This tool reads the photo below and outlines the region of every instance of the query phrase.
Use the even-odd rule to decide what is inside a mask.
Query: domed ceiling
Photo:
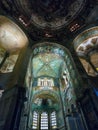
[[[60,28],[64,25],[68,25],[68,23],[72,21],[75,16],[77,16],[85,4],[85,0],[32,0],[34,1],[26,0],[16,0],[16,3],[18,8],[21,12],[23,14],[25,13],[30,19],[32,23],[41,28],[48,28],[53,29]]]

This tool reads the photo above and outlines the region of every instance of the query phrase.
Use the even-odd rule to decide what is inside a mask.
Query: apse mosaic
[[[46,89],[37,89],[36,91],[34,87],[32,93],[33,97],[32,99],[33,103],[35,99],[36,100],[38,98],[45,99],[49,99],[53,101],[54,102],[59,102],[60,101],[59,96],[59,92],[54,90]]]
[[[52,108],[53,107],[57,106],[56,102],[52,101],[54,100],[49,99],[49,98],[44,100],[44,101],[43,103],[43,98],[39,97],[35,99],[33,103],[34,106],[35,104],[35,108],[37,106],[41,107],[40,106],[45,104],[46,106],[47,108],[47,106]]]

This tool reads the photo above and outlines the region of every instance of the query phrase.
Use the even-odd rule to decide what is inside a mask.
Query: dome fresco
[[[29,15],[30,22],[36,26],[40,28],[44,28],[42,29],[49,28],[54,30],[57,29],[62,28],[64,26],[69,24],[77,15],[82,9],[84,7],[85,3],[86,0],[61,0],[63,1],[59,0],[35,0],[37,1],[23,0],[21,3],[21,0],[16,0],[16,4],[19,11],[20,9],[20,12],[24,14],[25,13],[28,17]]]

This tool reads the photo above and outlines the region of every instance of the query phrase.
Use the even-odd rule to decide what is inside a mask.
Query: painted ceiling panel
[[[33,58],[32,62],[33,74],[34,77],[47,76],[58,78],[61,74],[62,70],[61,72],[61,66],[63,71],[64,62],[62,58],[60,56],[52,54],[46,53],[43,54],[45,55],[41,54]]]

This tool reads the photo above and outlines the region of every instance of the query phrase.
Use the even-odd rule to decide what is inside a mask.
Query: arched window
[[[10,55],[10,53],[8,53],[5,49],[1,48],[0,49],[0,71],[1,73],[5,73],[12,72],[18,58],[18,54],[19,56],[18,52],[17,54]]]
[[[16,62],[18,58],[18,54],[16,55],[12,55],[7,58],[0,70],[1,73],[5,73],[12,72],[15,66]]]
[[[33,116],[33,123],[32,128],[33,130],[37,130],[38,128],[38,113],[34,111]]]
[[[40,123],[41,127],[41,130],[48,130],[48,114],[45,112],[44,111],[41,115],[41,125]]]
[[[57,121],[56,116],[56,112],[55,111],[51,113],[51,118],[50,116],[51,121],[51,125],[52,129],[56,129],[57,127]]]

